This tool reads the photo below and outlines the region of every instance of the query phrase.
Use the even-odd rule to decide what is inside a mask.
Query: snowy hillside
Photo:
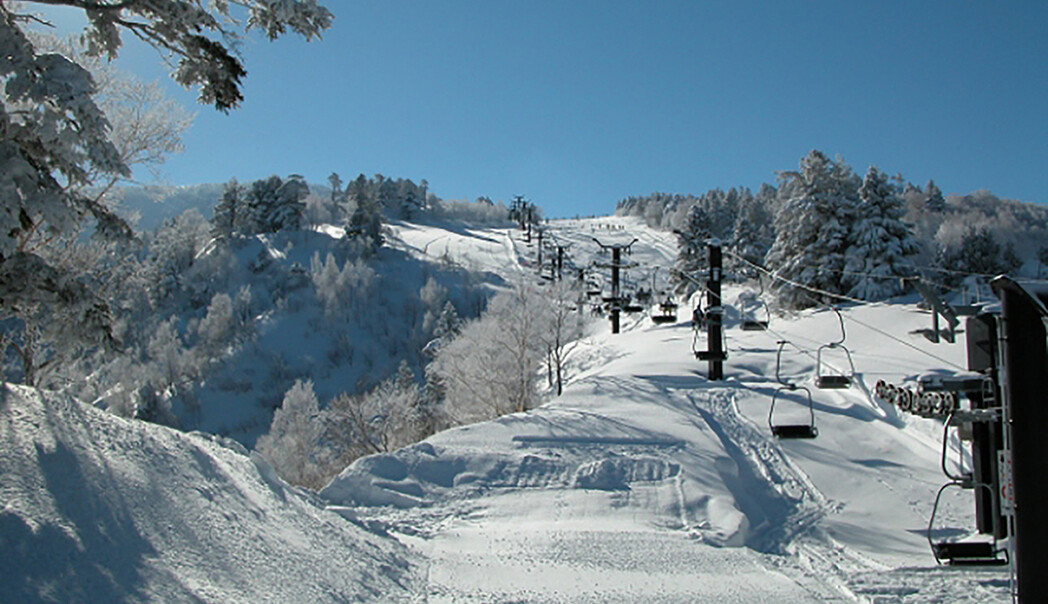
[[[415,587],[415,567],[405,549],[394,540],[351,523],[321,508],[313,496],[285,485],[262,459],[229,440],[198,434],[185,434],[142,422],[122,419],[82,404],[9,385],[0,396],[0,551],[0,602],[326,602],[406,600]]]
[[[475,316],[483,304],[488,284],[501,282],[497,275],[468,272],[452,264],[411,251],[395,240],[365,261],[348,259],[340,246],[341,229],[327,226],[317,231],[285,232],[244,238],[228,248],[213,246],[199,256],[193,270],[216,276],[203,280],[203,301],[225,293],[235,300],[239,292],[248,292],[248,320],[242,337],[216,347],[215,358],[207,363],[205,378],[192,385],[190,396],[176,398],[175,411],[181,427],[229,436],[250,447],[269,428],[274,409],[296,379],[311,379],[321,400],[327,401],[341,393],[368,389],[394,372],[402,359],[416,372],[420,371],[421,351],[430,337],[433,319],[449,301],[466,317]],[[181,331],[194,332],[189,323],[201,324],[209,306],[196,302],[199,319],[179,320],[187,325]],[[405,225],[404,229],[445,234],[446,230]],[[192,307],[191,301],[177,307]]]
[[[768,332],[743,332],[729,313],[727,380],[710,383],[692,354],[693,332],[686,320],[660,327],[635,316],[619,336],[604,331],[575,353],[575,373],[563,396],[536,410],[441,433],[420,444],[392,454],[361,459],[321,492],[347,515],[384,521],[428,559],[429,601],[730,601],[916,601],[982,602],[1007,600],[1006,571],[937,569],[924,534],[936,490],[945,480],[939,468],[941,423],[901,414],[870,396],[878,378],[904,384],[926,371],[955,369],[964,365],[964,344],[931,344],[919,334],[931,320],[912,303],[845,308],[843,315],[856,370],[853,388],[828,392],[814,387],[816,349],[841,337],[837,315],[825,310],[774,318]],[[783,378],[812,388],[819,438],[809,441],[778,441],[770,435],[766,417],[774,390],[777,340],[790,340],[782,359]],[[551,230],[561,240],[574,242],[573,257],[587,263],[584,248],[589,237],[638,239],[634,259],[646,269],[668,262],[672,250],[661,236],[628,219],[553,223]],[[971,494],[964,492],[942,504],[935,537],[956,536],[973,528]],[[791,393],[777,409],[777,421],[807,421],[807,411]],[[469,245],[451,239],[447,252],[468,258]],[[845,360],[835,356],[832,369],[846,372]],[[724,299],[731,304],[741,291],[729,288]]]
[[[621,334],[612,335],[606,320],[568,356],[565,394],[534,410],[445,431],[399,451],[359,459],[317,495],[286,486],[265,462],[231,441],[124,420],[64,399],[10,386],[0,403],[0,494],[4,500],[0,544],[4,551],[0,601],[171,601],[274,602],[359,601],[488,602],[1007,602],[1007,570],[937,568],[924,535],[936,491],[946,480],[939,467],[941,423],[901,413],[870,395],[877,379],[906,384],[924,372],[956,370],[965,363],[964,344],[932,344],[921,335],[931,320],[912,300],[841,308],[855,371],[852,388],[830,391],[814,387],[816,349],[842,337],[836,313],[822,309],[772,316],[769,331],[741,331],[737,309],[746,285],[727,286],[726,380],[711,383],[692,349],[705,349],[705,335],[692,331],[686,300],[676,322],[655,326],[646,312],[624,315]],[[408,285],[389,285],[390,292],[418,290],[429,261],[488,274],[482,281],[499,285],[535,273],[537,247],[514,230],[396,223],[376,273],[389,281],[406,274]],[[626,283],[661,287],[677,250],[672,239],[631,217],[550,222],[546,235],[568,250],[574,267],[607,263],[597,244],[634,244]],[[294,371],[332,381],[339,376],[314,353],[325,345],[317,308],[295,314],[294,295],[260,327],[259,346],[290,350]],[[780,341],[784,340],[780,377],[811,389],[818,439],[779,442],[767,423]],[[963,536],[974,527],[971,493],[947,493],[936,522],[935,538]],[[302,239],[261,242],[241,254],[264,255],[276,263],[307,262],[314,244]],[[776,421],[809,421],[796,390],[776,404]],[[393,296],[376,302],[390,315],[382,329],[398,324]],[[252,369],[247,355],[225,367],[227,377]],[[262,384],[253,384],[238,407],[248,414]],[[827,370],[851,372],[838,350]]]

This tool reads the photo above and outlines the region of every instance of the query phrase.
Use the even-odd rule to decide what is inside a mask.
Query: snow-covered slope
[[[238,240],[229,249],[216,246],[198,260],[198,266],[207,263],[218,277],[207,281],[207,286],[234,296],[245,287],[253,299],[250,332],[207,364],[205,377],[174,407],[182,427],[230,436],[249,447],[270,428],[273,412],[295,380],[312,380],[318,399],[325,402],[340,394],[369,389],[394,372],[404,359],[414,371],[421,371],[421,350],[430,338],[432,318],[450,300],[463,317],[475,316],[483,305],[485,280],[498,279],[497,275],[479,276],[412,251],[395,238],[366,261],[349,261],[340,246],[341,229],[330,227],[314,232],[283,232]],[[317,269],[329,256],[342,272],[343,287],[327,306],[319,300],[314,280]],[[403,229],[447,234],[446,229],[405,225]],[[440,292],[424,301],[419,294],[430,284]]]
[[[924,534],[936,490],[945,480],[939,468],[941,423],[903,415],[870,396],[877,379],[903,383],[926,371],[958,369],[964,365],[964,344],[931,344],[918,333],[930,320],[911,303],[846,307],[847,345],[854,356],[856,384],[847,390],[826,391],[813,386],[817,347],[840,338],[837,315],[824,309],[773,318],[769,332],[744,332],[729,312],[727,380],[711,383],[691,350],[706,344],[685,321],[659,327],[636,315],[616,337],[605,331],[575,353],[576,370],[564,395],[533,411],[444,432],[404,451],[358,460],[321,493],[349,517],[383,520],[428,559],[426,595],[436,602],[540,601],[545,602],[649,601],[921,601],[980,602],[1008,600],[1006,571],[937,569]],[[782,358],[782,377],[812,388],[819,438],[809,441],[777,441],[770,433],[766,418],[774,391],[777,341],[791,341]],[[948,494],[939,515],[937,537],[967,532],[973,525],[971,493]],[[632,222],[613,236],[638,241],[634,254],[650,266],[667,260],[667,237]],[[579,259],[588,237],[611,238],[606,220],[552,225],[560,239],[577,243],[571,252]],[[778,419],[805,421],[808,413],[794,391],[777,406]],[[829,363],[835,371],[849,369],[839,350]],[[741,291],[729,287],[724,298],[731,304]]]
[[[0,395],[0,602],[326,602],[407,600],[416,580],[412,558],[397,541],[355,525],[317,505],[314,497],[285,485],[262,460],[229,440],[197,434],[186,434],[138,421],[124,420],[82,404],[29,389],[7,386]]]
[[[123,420],[66,399],[8,386],[0,398],[0,601],[195,601],[218,602],[414,601],[435,602],[1007,602],[1007,571],[937,568],[923,535],[935,492],[945,480],[939,469],[940,423],[901,414],[869,396],[877,379],[903,383],[926,371],[953,369],[964,364],[963,344],[931,344],[918,333],[930,320],[911,303],[845,306],[843,315],[858,380],[850,390],[828,391],[813,388],[816,348],[841,337],[836,315],[824,309],[773,317],[769,332],[744,332],[728,311],[726,381],[710,382],[691,349],[706,345],[685,320],[656,327],[643,313],[623,318],[623,334],[611,335],[606,323],[571,354],[566,393],[533,411],[447,431],[395,453],[360,459],[316,496],[285,486],[265,463],[228,440]],[[516,231],[396,224],[391,251],[419,260],[437,258],[486,271],[508,282],[533,268],[535,250]],[[550,231],[581,267],[605,260],[592,238],[617,245],[635,239],[633,282],[673,259],[673,238],[626,218],[551,222]],[[779,339],[791,341],[782,358],[782,376],[813,389],[817,440],[777,442],[767,427]],[[960,535],[973,527],[971,494],[949,495],[940,512],[936,535]],[[316,347],[306,335],[287,341],[273,320],[260,338],[304,353]],[[793,392],[777,408],[784,420],[803,421],[807,412]],[[743,287],[731,286],[724,300],[734,307]],[[309,246],[278,247],[294,258]],[[829,361],[836,371],[847,367],[838,355]],[[315,367],[303,353],[302,370]],[[386,275],[405,274],[400,264]],[[388,262],[412,264],[399,255]]]

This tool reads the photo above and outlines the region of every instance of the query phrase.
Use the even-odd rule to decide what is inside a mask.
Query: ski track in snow
[[[817,347],[840,337],[836,316],[821,310],[774,317],[770,332],[743,333],[729,320],[727,380],[712,385],[702,377],[705,367],[691,358],[692,333],[686,321],[656,327],[644,316],[623,315],[621,335],[610,337],[605,331],[575,351],[566,394],[536,410],[442,433],[413,448],[352,466],[324,492],[357,520],[386,525],[425,558],[427,589],[418,599],[425,602],[894,602],[1003,602],[1009,600],[1006,570],[936,568],[920,529],[942,477],[938,470],[939,429],[934,422],[906,416],[872,398],[867,380],[909,381],[936,362],[886,343],[870,330],[849,322],[848,341],[857,369],[855,388],[835,392],[817,391],[813,383]],[[559,244],[569,244],[575,267],[605,262],[592,238],[614,245],[638,238],[627,260],[636,264],[631,272],[644,275],[673,264],[675,245],[671,235],[650,231],[634,218],[552,221],[548,230]],[[807,442],[779,442],[766,428],[767,404],[778,383],[774,378],[776,339],[788,339],[796,345],[782,363],[789,380],[811,387],[821,438]],[[498,230],[504,254],[468,249],[472,242],[461,240],[450,254],[484,258],[473,262],[508,275],[530,269],[534,245],[526,245],[517,232]],[[879,305],[854,309],[865,321],[906,337],[928,320],[910,307]],[[970,501],[962,495],[943,520],[962,527],[971,525]],[[782,413],[805,412],[795,399],[784,399]],[[842,358],[827,363],[834,372],[845,369]],[[727,303],[742,290],[733,286],[724,292]],[[963,358],[956,348],[933,353]],[[626,288],[642,281],[626,275]]]
[[[264,461],[223,438],[185,434],[119,419],[73,403],[15,389],[0,397],[2,543],[19,555],[0,558],[0,601],[410,601],[431,603],[752,602],[986,603],[1010,601],[1007,570],[936,567],[923,532],[936,490],[945,480],[939,469],[940,423],[902,414],[870,397],[870,380],[911,381],[937,361],[848,322],[852,316],[936,354],[962,363],[964,346],[932,346],[912,335],[928,321],[911,304],[845,308],[848,341],[857,370],[853,389],[829,392],[814,388],[816,348],[840,337],[836,315],[822,310],[774,317],[770,332],[741,332],[728,313],[726,380],[712,383],[692,354],[693,334],[686,320],[655,327],[645,315],[623,316],[621,335],[610,336],[606,323],[571,354],[566,392],[537,409],[446,431],[400,451],[358,459],[317,496],[285,485]],[[507,283],[530,272],[535,247],[523,243],[517,230],[398,224],[391,244],[404,250],[502,276]],[[673,263],[673,236],[648,230],[636,218],[607,218],[550,222],[549,233],[570,248],[576,267],[604,261],[592,237],[607,243],[637,242],[630,257],[639,276]],[[776,342],[781,338],[795,344],[781,364],[787,380],[811,387],[819,437],[810,441],[778,441],[765,423],[775,388]],[[945,498],[940,533],[962,533],[973,524],[971,495]],[[775,411],[795,420],[808,412],[794,392]],[[734,300],[744,287],[730,285],[723,300]]]

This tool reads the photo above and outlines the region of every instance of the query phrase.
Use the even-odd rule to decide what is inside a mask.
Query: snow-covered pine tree
[[[236,335],[237,323],[234,312],[234,306],[232,297],[222,291],[214,295],[207,309],[207,313],[197,326],[198,344],[198,354],[202,356],[202,361],[207,362],[221,354],[233,341]]]
[[[304,200],[310,191],[301,175],[290,175],[286,181],[275,175],[253,182],[247,189],[246,201],[248,220],[251,226],[251,233],[274,233],[283,230],[296,230],[300,228],[305,208]]]
[[[706,269],[707,257],[707,241],[712,236],[711,227],[711,219],[706,209],[701,204],[697,203],[688,210],[685,222],[677,232],[679,246],[678,257],[670,278],[671,284],[678,295],[689,296],[698,288],[696,282],[701,281],[700,273]]]
[[[292,174],[282,183],[277,192],[276,203],[270,210],[266,218],[267,223],[273,228],[273,232],[284,230],[297,230],[301,228],[305,209],[304,201],[309,194],[310,190],[303,176],[296,174]]]
[[[818,150],[812,150],[800,163],[800,171],[780,172],[780,194],[785,197],[775,220],[776,238],[766,258],[767,266],[779,276],[805,286],[833,293],[843,293],[842,276],[859,184],[858,179],[847,165],[840,161],[831,160]],[[804,307],[814,304],[813,294],[795,286],[781,284],[777,287],[781,302],[789,306]]]
[[[1005,246],[1001,245],[988,226],[967,226],[959,243],[949,246],[939,246],[932,265],[940,272],[939,278],[946,287],[955,287],[967,276],[991,277],[1008,272],[1014,268],[1008,260],[1022,264],[1017,256],[1009,259],[1005,258]]]
[[[911,275],[914,258],[921,250],[908,225],[902,221],[903,205],[887,175],[871,165],[859,190],[859,203],[857,207],[857,214],[846,255],[844,283],[850,296],[868,300],[877,300],[900,294],[904,291],[899,277]]]
[[[373,253],[383,244],[381,207],[370,191],[370,186],[366,177],[361,173],[354,181],[347,186],[347,198],[351,208],[345,230],[346,239],[366,254]]]
[[[276,232],[266,223],[271,208],[277,204],[277,192],[283,183],[278,176],[274,175],[267,178],[256,180],[246,187],[245,195],[246,219],[245,217],[246,230],[245,234],[252,235],[260,233]]]
[[[333,172],[329,175],[328,180],[331,191],[331,201],[332,205],[338,205],[342,203],[344,194],[342,188],[343,183],[337,172]]]
[[[245,191],[234,177],[224,187],[222,196],[213,211],[211,235],[215,238],[221,240],[227,240],[237,235],[241,234],[247,214],[246,212]]]
[[[973,274],[991,276],[1006,272],[1008,268],[1002,258],[1003,249],[1001,245],[988,228],[969,228],[962,239],[959,248],[951,256],[950,268],[957,271]]]
[[[755,270],[746,262],[758,265],[762,263],[774,239],[771,210],[767,206],[765,201],[750,194],[749,190],[744,190],[739,198],[736,218],[728,248],[731,253],[725,259],[725,265],[736,273],[753,277]]]
[[[149,278],[151,298],[155,304],[162,302],[186,286],[186,274],[211,236],[208,223],[195,208],[190,208],[175,218],[166,220],[157,230],[149,243],[148,250],[148,257],[145,270]]]
[[[431,404],[418,385],[415,373],[409,366],[406,360],[401,360],[395,378],[395,391],[397,401],[401,401],[405,408],[404,419],[396,446],[403,446],[420,441],[437,432],[442,424],[438,407]]]
[[[25,7],[33,2],[0,3],[0,39],[4,48],[0,65],[0,127],[3,131],[0,152],[4,169],[0,171],[0,314],[3,320],[38,304],[61,309],[78,327],[71,335],[81,335],[85,344],[115,347],[109,305],[78,276],[49,261],[36,247],[42,242],[75,236],[85,219],[93,221],[96,235],[107,240],[130,240],[132,233],[126,222],[113,213],[99,197],[85,194],[87,188],[130,176],[129,164],[138,161],[135,148],[119,149],[113,135],[129,124],[110,125],[95,94],[99,91],[90,73],[73,58],[43,49],[25,32],[40,19]],[[207,5],[169,0],[150,2],[95,3],[67,2],[70,7],[88,12],[83,36],[87,56],[115,58],[121,46],[121,34],[128,29],[178,62],[172,77],[184,86],[200,86],[200,100],[227,111],[242,101],[240,85],[246,71],[232,50],[241,38],[233,23],[247,23],[275,39],[289,28],[309,39],[330,26],[332,14],[313,0],[274,3],[255,0],[235,3],[246,11],[247,19],[232,18],[228,2]],[[141,148],[147,156],[160,149],[159,138]]]
[[[929,179],[924,191],[926,198],[925,207],[928,211],[940,213],[946,210],[946,202],[940,189],[936,185],[933,180]]]

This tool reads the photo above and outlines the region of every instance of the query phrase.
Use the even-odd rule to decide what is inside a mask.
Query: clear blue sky
[[[811,148],[842,157],[860,174],[871,164],[922,185],[932,177],[947,194],[984,188],[1006,198],[1048,203],[1048,1],[879,1],[553,1],[326,1],[336,22],[318,43],[287,37],[271,43],[256,38],[243,49],[248,72],[243,107],[226,115],[201,106],[183,152],[162,167],[170,183],[186,184],[299,173],[318,183],[335,170],[345,179],[364,173],[429,180],[432,191],[444,198],[527,196],[552,216],[611,212],[617,199],[657,191],[699,194],[711,188],[774,182],[776,170],[793,169]],[[155,54],[130,48],[125,66],[162,77]],[[191,103],[195,94],[181,93],[177,97]]]

